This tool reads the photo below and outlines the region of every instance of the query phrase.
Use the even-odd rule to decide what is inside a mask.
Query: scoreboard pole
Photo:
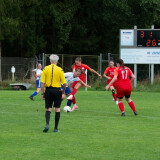
[[[134,88],[136,88],[137,87],[137,64],[134,64],[134,75],[135,75],[135,80],[134,80]],[[137,26],[134,26],[135,31],[137,29]],[[134,40],[134,41],[136,41]],[[135,43],[135,42],[134,42]]]

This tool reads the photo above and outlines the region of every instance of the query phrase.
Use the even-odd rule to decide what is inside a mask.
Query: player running
[[[75,59],[75,63],[73,67],[73,71],[74,73],[76,69],[80,68],[82,70],[82,74],[78,77],[85,83],[85,77],[86,79],[85,71],[86,69],[96,74],[101,78],[103,77],[97,72],[93,69],[88,66],[89,65],[83,64],[82,65],[82,61],[80,57],[78,57]],[[74,95],[76,94],[78,88],[82,87],[83,85],[81,82],[77,81],[76,81],[72,84],[71,88],[73,89],[71,89],[72,91],[71,95],[66,99],[68,100],[72,100],[73,98],[73,103],[76,104],[76,100]],[[78,108],[78,106],[74,106],[72,109],[72,111],[73,111]]]
[[[39,62],[39,64],[37,64],[37,68],[33,70],[32,71],[36,79],[36,85],[37,91],[36,91],[29,97],[31,100],[35,100],[32,98],[37,95],[41,90],[41,78],[42,72],[41,68],[42,70],[42,66]]]
[[[82,73],[82,71],[79,67],[78,70],[77,68],[73,74],[73,72],[69,72],[65,73],[64,74],[67,84],[65,92],[65,93],[68,98],[71,94],[71,91],[69,87],[69,85],[75,82],[75,81],[79,82],[83,85],[88,88],[90,88],[92,87],[88,85],[83,82],[79,77]],[[70,107],[72,103],[72,100],[68,100],[67,105],[68,106]],[[73,102],[73,107],[76,107],[77,106],[75,102]],[[61,88],[62,90],[63,88],[63,84]],[[63,99],[66,97],[62,97]]]
[[[131,92],[132,88],[131,83],[134,81],[135,77],[131,70],[128,67],[124,66],[124,63],[122,59],[118,59],[117,62],[117,67],[119,67],[115,70],[114,77],[111,81],[106,87],[106,90],[108,90],[111,85],[117,80],[117,91],[118,105],[120,109],[122,114],[121,115],[121,116],[125,116],[123,101],[122,102],[124,95],[125,97],[125,98],[129,105],[133,111],[135,115],[139,115],[138,114],[136,111],[135,106],[133,102],[130,97],[131,96]],[[131,76],[131,81],[130,79]]]
[[[113,78],[114,77],[114,73],[117,68],[117,67],[114,66],[114,63],[113,58],[110,58],[109,66],[110,64],[110,66],[106,68],[106,69],[103,75],[107,80],[108,78],[108,82],[107,83],[109,84]],[[116,92],[115,94],[116,82],[114,82],[114,83],[110,85],[110,90],[112,91],[112,95],[114,99],[116,102],[116,104],[118,104],[117,97]],[[108,73],[108,77],[107,75]]]

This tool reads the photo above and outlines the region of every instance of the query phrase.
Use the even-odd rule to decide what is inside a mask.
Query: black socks
[[[60,117],[60,112],[55,112],[55,129],[58,129],[57,126],[58,128],[58,125]]]
[[[45,117],[46,119],[46,127],[50,128],[49,127],[50,115],[51,112],[50,111],[46,111]]]

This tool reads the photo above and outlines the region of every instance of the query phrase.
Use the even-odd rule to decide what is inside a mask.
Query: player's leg
[[[128,97],[126,94],[125,98],[128,103],[130,107],[133,111],[135,115],[139,115],[138,114],[135,107],[134,103],[131,99],[129,94]]]
[[[73,84],[72,87],[73,90],[71,94],[67,99],[68,100],[72,100],[74,95],[75,95],[78,89],[78,88],[82,87],[82,84],[79,82],[77,82],[73,88]]]
[[[60,118],[60,110],[61,102],[62,92],[61,91],[57,91],[57,93],[55,95],[54,105],[55,115],[55,125],[54,132],[61,132],[58,130],[58,126]]]
[[[51,111],[53,102],[53,97],[51,93],[50,89],[46,89],[45,96],[45,103],[46,113],[45,114],[46,126],[43,131],[44,132],[48,132],[49,128],[49,124]]]
[[[116,102],[117,105],[118,103],[117,98],[117,94],[115,92],[114,86],[112,84],[110,87],[111,92],[112,90],[112,95],[114,99]]]
[[[124,106],[123,101],[123,97],[119,97],[117,98],[118,100],[118,105],[121,112],[121,116],[125,116]]]
[[[68,98],[71,94],[71,91],[69,87],[66,87],[65,93]],[[68,100],[67,102],[67,106],[71,107],[72,101],[74,100]]]
[[[117,87],[117,95],[118,105],[121,112],[121,116],[125,116],[124,106],[123,101],[124,94],[123,87],[124,86],[121,86]]]
[[[37,91],[36,91],[29,97],[32,101],[33,99],[33,97],[37,95],[41,90],[41,81],[40,80],[36,80],[36,83]]]
[[[75,96],[73,96],[73,105],[72,112],[77,109],[78,109],[78,105],[77,107]]]

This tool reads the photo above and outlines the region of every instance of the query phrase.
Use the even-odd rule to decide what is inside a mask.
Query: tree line
[[[74,54],[96,54],[109,52],[114,53],[119,53],[119,29],[128,28],[133,28],[134,24],[141,28],[150,28],[153,23],[158,29],[160,26],[159,18],[160,14],[160,0],[136,0],[132,1],[126,0],[22,0],[0,0],[0,55],[6,57],[8,56],[13,57],[21,56],[19,57],[32,57],[39,53]]]

